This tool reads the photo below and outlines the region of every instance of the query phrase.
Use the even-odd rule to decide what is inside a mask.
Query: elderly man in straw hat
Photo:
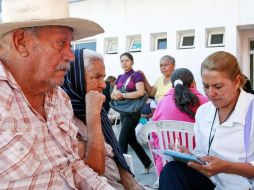
[[[73,112],[68,96],[58,86],[62,84],[65,72],[67,69],[70,61],[73,61],[74,57],[70,47],[71,41],[98,34],[104,31],[98,24],[88,20],[69,17],[68,4],[66,0],[3,0],[2,5],[2,22],[0,25],[0,161],[0,189],[81,189],[94,189],[109,190],[113,189],[107,182],[106,178],[98,176],[94,171],[87,166],[78,158],[78,147],[76,138],[77,128],[72,122]]]

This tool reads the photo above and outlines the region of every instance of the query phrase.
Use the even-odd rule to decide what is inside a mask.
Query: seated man
[[[72,189],[81,189],[90,190],[95,189],[106,190],[113,190],[114,188],[108,184],[106,178],[99,176],[86,165],[78,156],[78,142],[76,138],[77,128],[73,122],[73,112],[69,98],[63,90],[58,86],[63,83],[64,75],[68,67],[70,61],[74,61],[74,56],[70,45],[71,41],[97,34],[103,32],[103,29],[97,24],[87,20],[71,18],[69,16],[68,4],[66,0],[59,0],[55,1],[49,0],[2,0],[2,23],[0,25],[0,161],[0,189],[34,189],[38,190],[51,189],[67,190]]]
[[[84,142],[80,147],[80,157],[83,158],[85,163],[98,173],[107,177],[109,183],[117,190],[132,189],[139,190],[143,189],[134,179],[120,149],[112,129],[105,109],[102,107],[105,100],[105,97],[102,92],[106,85],[104,80],[105,74],[105,69],[103,57],[99,53],[84,49],[77,49],[75,52],[75,62],[71,63],[70,71],[66,74],[63,88],[67,93],[71,99],[77,126],[79,126],[79,130],[81,137],[80,139]]]

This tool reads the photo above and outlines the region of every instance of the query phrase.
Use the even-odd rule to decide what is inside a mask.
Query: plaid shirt
[[[83,161],[78,158],[78,149],[76,137],[77,129],[73,122],[73,116],[71,104],[68,97],[60,87],[56,88],[45,95],[44,105],[47,121],[44,120],[30,105],[10,72],[0,63],[0,189],[20,189],[18,190],[33,189],[39,190],[46,189],[84,189],[109,190],[113,189],[107,182],[106,178],[98,176],[92,169],[85,165]]]

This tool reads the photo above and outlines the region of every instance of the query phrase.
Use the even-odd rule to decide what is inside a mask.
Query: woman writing
[[[172,73],[171,80],[173,87],[163,98],[159,103],[154,113],[153,117],[153,121],[166,120],[171,120],[191,122],[194,123],[195,121],[195,115],[198,107],[208,101],[207,97],[203,96],[201,93],[196,90],[195,85],[194,77],[190,70],[183,68],[179,68]],[[162,160],[160,156],[156,156],[155,160],[157,172],[159,175],[163,166]],[[155,148],[160,148],[157,135],[154,133],[152,133],[152,136]]]
[[[220,51],[212,54],[205,59],[201,66],[201,72],[203,87],[206,94],[210,102],[200,106],[196,114],[196,120],[194,128],[196,141],[196,146],[194,153],[198,154],[206,164],[202,165],[192,162],[188,163],[188,166],[179,162],[170,162],[166,165],[161,173],[159,190],[168,189],[169,185],[171,189],[183,190],[200,189],[210,189],[237,190],[252,189],[253,185],[254,169],[254,144],[253,121],[249,126],[251,130],[248,134],[249,140],[248,145],[249,149],[245,149],[246,140],[244,136],[244,128],[248,125],[245,122],[246,115],[253,99],[253,95],[243,91],[241,87],[244,83],[244,78],[241,72],[240,67],[235,57],[229,53]],[[248,115],[248,119],[254,115]]]
[[[140,97],[144,95],[144,79],[142,74],[134,71],[132,67],[134,63],[133,56],[129,53],[125,52],[120,56],[121,66],[124,71],[124,74],[118,76],[114,89],[110,97],[115,100],[120,100],[125,98],[128,99],[135,99]],[[119,144],[124,154],[128,152],[128,143],[132,147],[143,164],[145,168],[144,173],[148,173],[152,163],[150,159],[142,147],[137,141],[135,133],[135,129],[139,121],[141,114],[139,113],[120,113],[120,119],[122,127],[119,138]],[[127,93],[123,93],[119,90],[124,87],[127,91]]]

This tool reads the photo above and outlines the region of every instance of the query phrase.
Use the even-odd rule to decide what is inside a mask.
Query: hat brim
[[[78,40],[84,38],[96,35],[104,32],[103,28],[98,24],[92,21],[86,19],[74,18],[64,18],[62,19],[39,20],[33,20],[18,22],[1,23],[0,26],[0,39],[5,34],[13,30],[21,28],[37,26],[46,26],[50,25],[61,26],[66,26],[72,28],[74,32],[73,31],[73,36],[74,40]]]

